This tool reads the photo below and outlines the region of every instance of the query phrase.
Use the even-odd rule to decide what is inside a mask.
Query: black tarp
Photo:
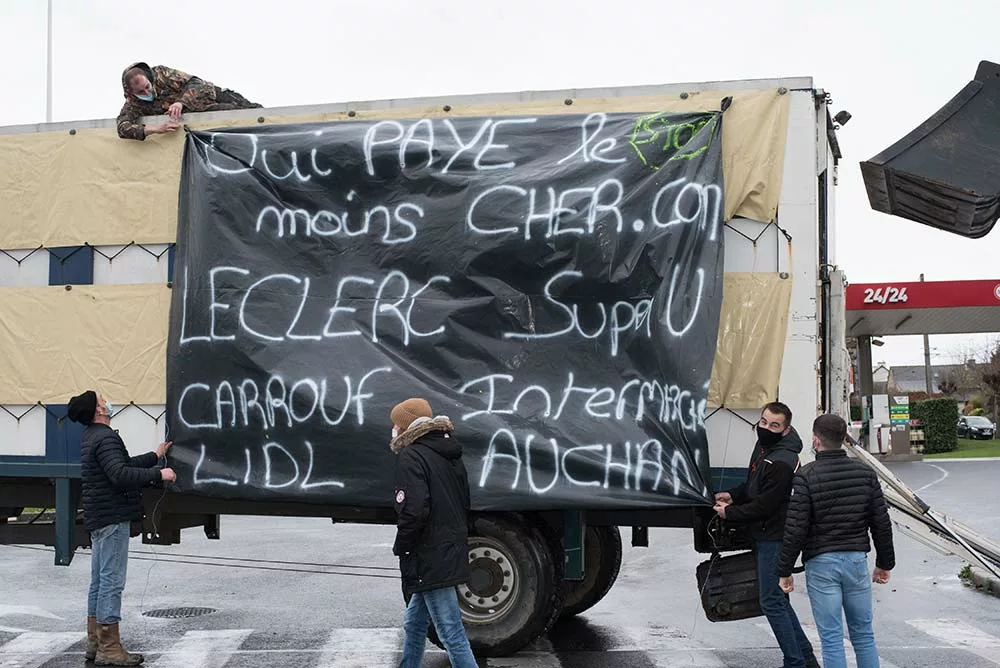
[[[704,505],[711,497],[704,417],[721,304],[723,274],[721,113],[608,114],[361,121],[229,129],[187,134],[180,190],[177,253],[168,350],[168,426],[179,490],[218,497],[390,507],[393,491],[390,409],[397,401],[419,395],[453,419],[464,450],[476,509],[625,508]]]

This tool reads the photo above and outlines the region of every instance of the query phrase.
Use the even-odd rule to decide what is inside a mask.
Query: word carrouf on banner
[[[389,507],[393,501],[390,407],[407,397],[422,396],[456,424],[478,509],[611,508],[703,505],[710,501],[705,411],[721,305],[723,272],[721,114],[595,114],[583,115],[380,120],[247,128],[187,134],[181,182],[176,266],[168,349],[168,423],[181,490],[218,497]]]

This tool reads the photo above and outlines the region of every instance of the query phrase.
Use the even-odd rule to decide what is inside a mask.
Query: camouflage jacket
[[[178,70],[160,65],[152,67],[142,61],[128,66],[122,73],[122,86],[126,100],[117,118],[117,128],[119,137],[127,139],[145,140],[145,126],[138,122],[142,116],[164,115],[173,103],[181,101],[184,111],[195,112],[202,111],[216,103],[216,86],[212,83]],[[131,93],[124,74],[136,67],[143,69],[152,85],[154,99],[149,102],[142,101]]]

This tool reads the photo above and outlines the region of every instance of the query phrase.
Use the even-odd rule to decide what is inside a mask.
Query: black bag
[[[760,606],[755,552],[750,551],[720,557],[716,554],[709,560],[698,565],[696,572],[697,581],[703,608],[708,619],[713,622],[739,620],[763,616]]]

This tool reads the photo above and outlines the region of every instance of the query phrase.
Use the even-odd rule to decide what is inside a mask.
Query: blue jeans
[[[92,547],[91,560],[91,580],[88,597],[88,616],[96,616],[98,624],[115,624],[121,621],[121,600],[126,578],[130,525],[129,521],[102,527],[90,533]]]
[[[873,606],[871,588],[871,575],[868,568],[867,553],[853,551],[849,552],[831,552],[818,555],[806,562],[806,582],[813,614],[821,640],[824,668],[847,668],[844,645],[842,611],[847,621],[849,636],[854,647],[858,668],[879,668],[880,664],[873,633]]]
[[[781,546],[781,541],[760,540],[755,543],[760,604],[783,654],[783,668],[804,668],[806,659],[813,656],[813,649],[798,620],[787,594],[780,589],[777,568]]]
[[[413,593],[404,616],[404,626],[405,636],[402,659],[398,668],[419,668],[423,657],[429,625],[432,619],[438,636],[445,648],[453,668],[478,668],[478,664],[472,653],[462,620],[457,594],[454,586],[442,589]]]

